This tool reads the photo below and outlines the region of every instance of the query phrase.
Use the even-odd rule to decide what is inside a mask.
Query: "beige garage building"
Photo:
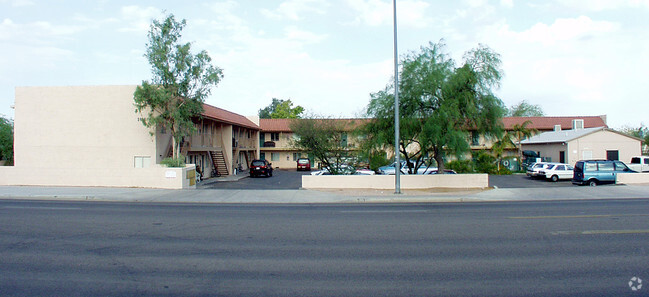
[[[580,160],[600,159],[619,160],[625,162],[629,162],[632,156],[636,156],[641,154],[642,140],[624,134],[605,127],[598,127],[594,128],[587,128],[567,130],[559,130],[541,133],[521,142],[522,149],[538,152],[540,156],[548,159],[553,162],[567,163],[573,165]]]

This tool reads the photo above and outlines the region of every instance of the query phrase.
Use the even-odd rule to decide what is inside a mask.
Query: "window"
[[[471,144],[471,145],[476,146],[480,145],[479,144],[480,135],[479,134],[477,131],[472,131],[471,137],[472,135]]]
[[[271,141],[279,141],[279,133],[277,132],[273,132],[275,133],[271,133]]]
[[[596,171],[598,170],[597,163],[595,162],[586,162],[585,165],[585,171]]]
[[[622,171],[629,170],[628,168],[623,162],[619,161],[615,161],[614,163],[616,172],[617,171]]]
[[[301,153],[293,153],[293,161],[297,161],[300,157],[301,159]]]
[[[134,167],[137,168],[146,168],[150,167],[151,156],[135,156],[134,159]]]
[[[280,153],[271,153],[271,161],[279,161],[280,155]]]
[[[262,160],[266,160],[266,156],[264,152],[261,152],[260,155],[260,159]]]
[[[341,145],[342,147],[346,147],[348,143],[348,137],[347,133],[344,133],[344,131],[341,135]]]
[[[565,170],[565,166],[563,165],[558,165],[556,169],[557,170]]]
[[[606,152],[607,160],[615,161],[619,160],[619,151],[617,150],[607,150]]]
[[[614,171],[614,166],[613,162],[599,162],[599,170],[602,171]]]
[[[584,120],[582,119],[574,119],[573,122],[573,129],[575,130],[580,129],[584,129]]]

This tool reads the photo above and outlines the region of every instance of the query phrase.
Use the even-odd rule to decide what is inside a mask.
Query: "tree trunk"
[[[434,158],[437,164],[438,172],[438,174],[445,174],[444,169],[445,171],[443,156],[436,148],[433,152],[434,154]]]

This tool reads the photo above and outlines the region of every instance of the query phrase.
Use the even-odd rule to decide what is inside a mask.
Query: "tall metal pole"
[[[393,21],[394,43],[394,78],[395,116],[395,163],[395,194],[401,194],[400,181],[401,165],[400,161],[399,148],[400,133],[399,114],[399,95],[398,72],[398,58],[397,35],[397,21],[396,0],[393,0]]]

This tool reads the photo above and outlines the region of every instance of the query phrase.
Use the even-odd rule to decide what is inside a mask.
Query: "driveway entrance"
[[[301,188],[301,176],[303,175],[310,174],[310,172],[303,171],[274,169],[272,177],[251,177],[247,176],[237,181],[212,181],[208,180],[198,184],[198,189],[230,189],[253,190],[284,189],[297,189]]]

